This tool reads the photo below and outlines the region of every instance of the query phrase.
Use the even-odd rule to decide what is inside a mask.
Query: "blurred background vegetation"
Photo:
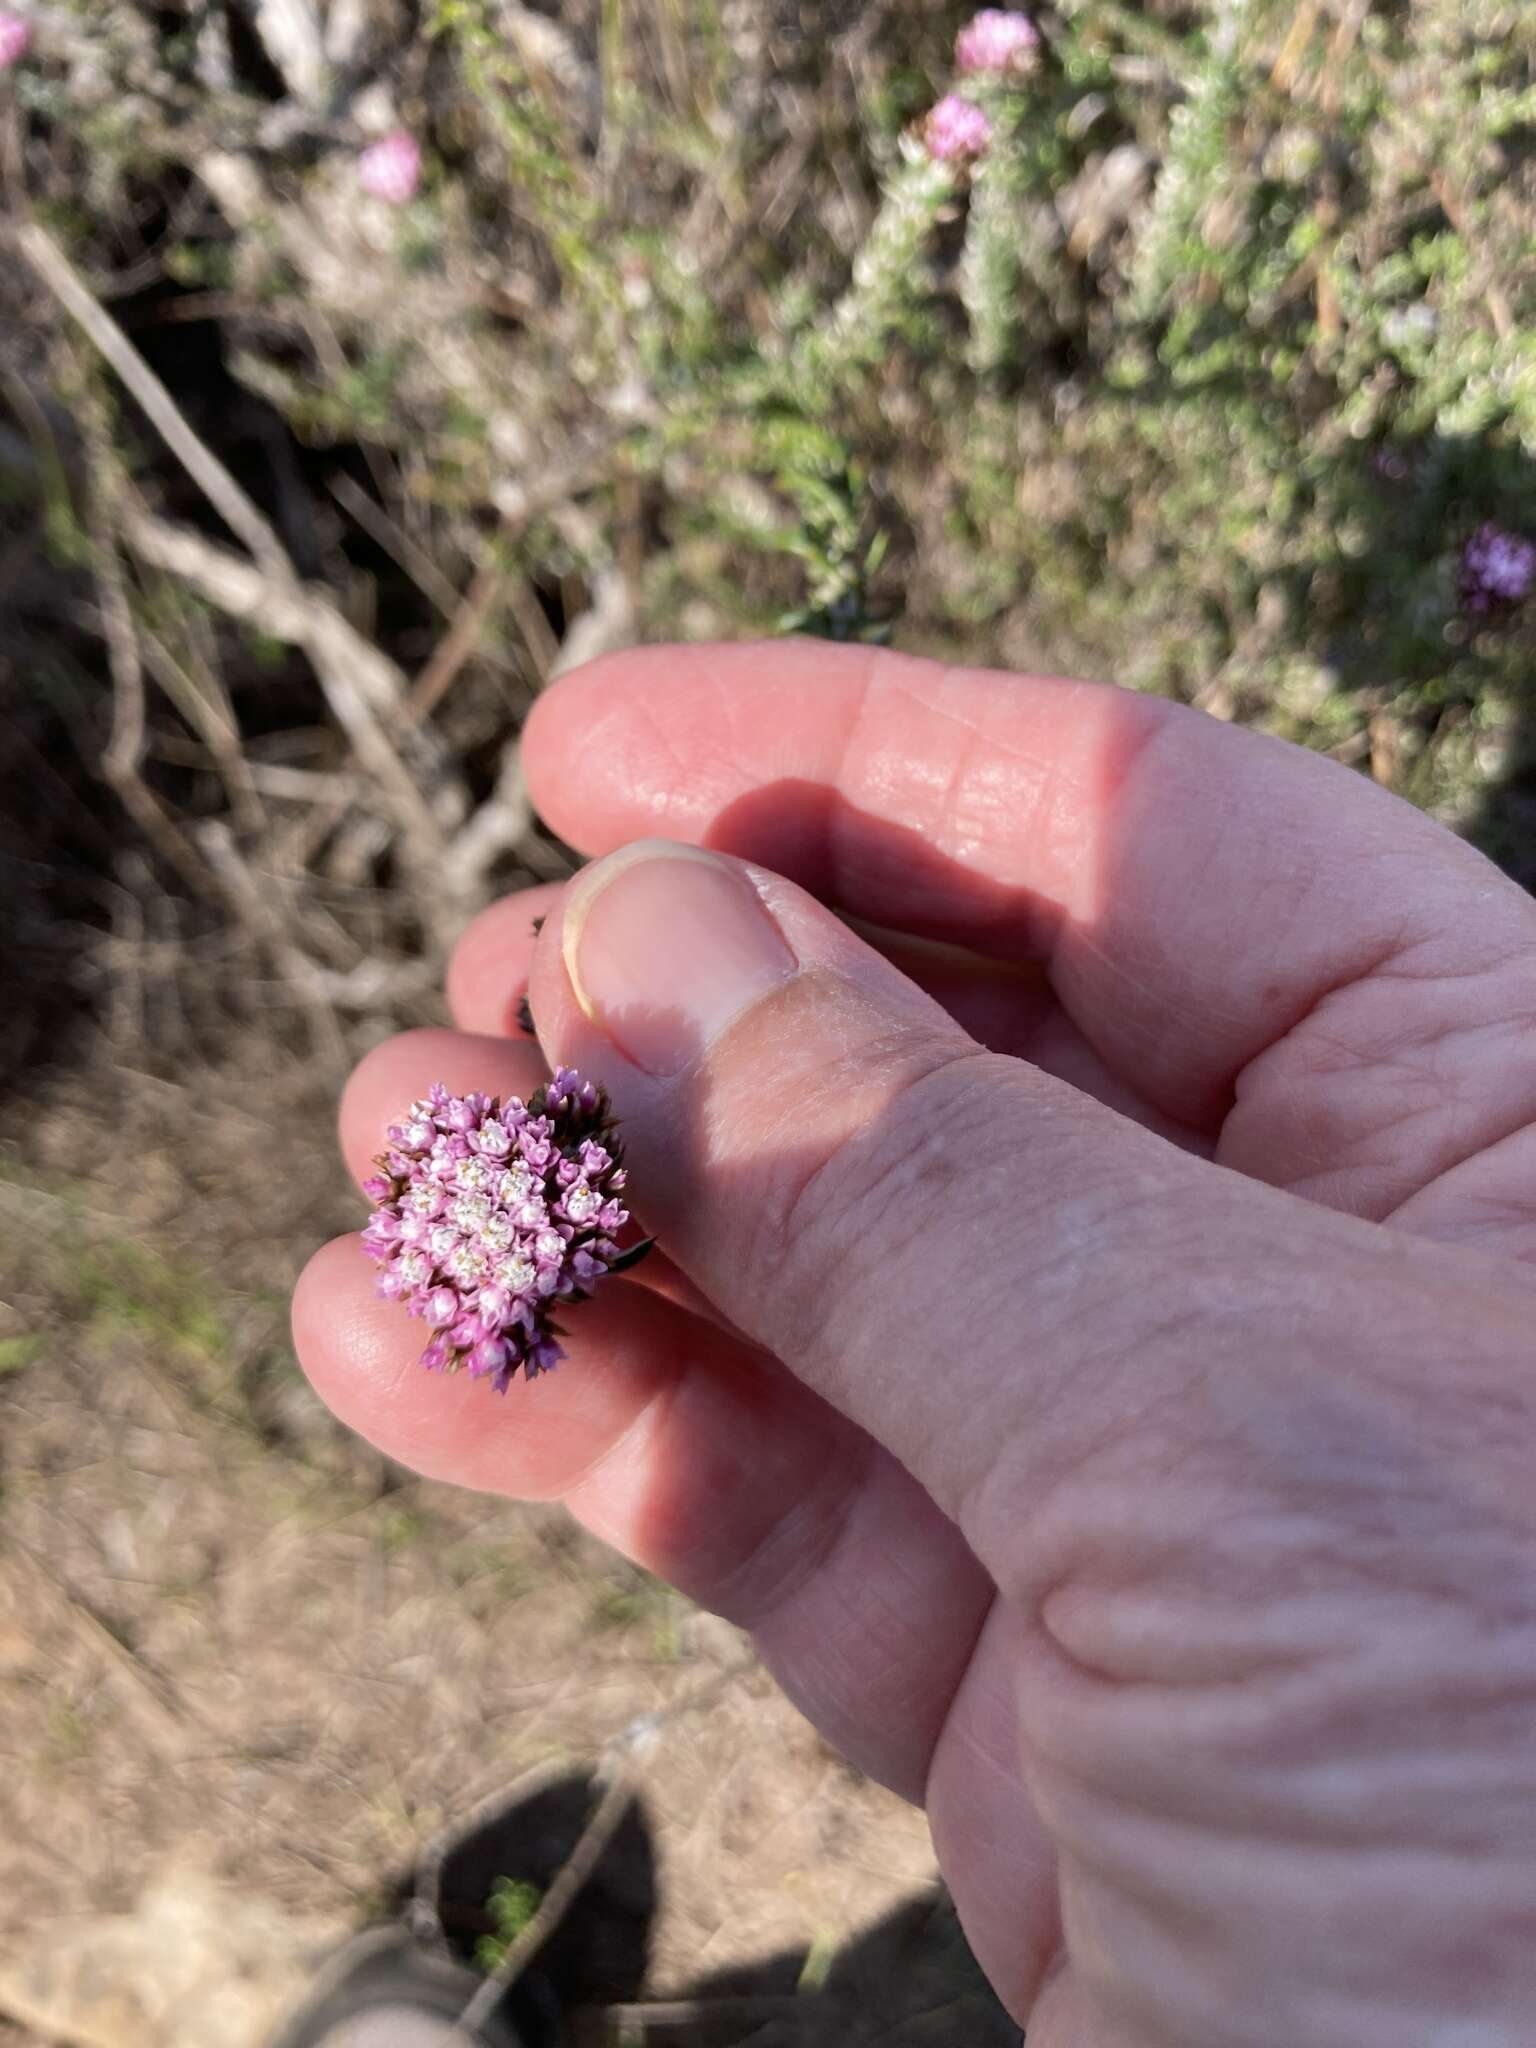
[[[973,661],[1112,677],[1323,750],[1431,810],[1536,883],[1536,603],[1478,585],[1469,540],[1536,536],[1536,4],[1517,0],[1054,0],[1027,67],[988,74],[956,66],[964,6],[842,0],[12,0],[0,10],[0,1614],[0,1685],[11,1765],[0,1844],[5,1936],[36,1911],[131,1903],[146,1858],[201,1830],[231,1881],[314,1924],[361,1914],[447,1811],[529,1763],[596,1755],[611,1730],[691,1692],[690,1663],[737,1671],[741,1646],[544,1512],[458,1499],[387,1467],[320,1416],[288,1357],[281,1293],[308,1248],[358,1215],[330,1153],[331,1101],[350,1057],[400,1023],[436,1019],[445,947],[490,895],[571,865],[528,808],[517,757],[526,707],[559,669],[632,640],[810,632]],[[667,1756],[670,1845],[670,1976],[800,1943],[787,1983],[926,1870],[917,1822],[850,1777],[751,1674],[730,1711]],[[936,159],[926,116],[956,90],[988,117],[984,152]]]
[[[1331,752],[1476,835],[1519,874],[1536,879],[1527,735],[1536,606],[1462,604],[1461,550],[1482,524],[1535,532],[1536,14],[1527,0],[1065,1],[1037,15],[1041,47],[1025,76],[956,75],[957,7],[721,0],[47,0],[28,11],[31,45],[0,82],[6,212],[55,253],[6,263],[0,441],[12,951],[89,982],[97,969],[59,931],[143,919],[203,957],[199,998],[249,1003],[252,962],[336,1055],[337,1019],[411,1013],[455,924],[498,885],[561,868],[522,803],[514,750],[521,712],[555,667],[628,639],[814,631],[972,659],[1113,676]],[[233,528],[70,313],[70,273],[250,503]],[[933,163],[921,145],[924,113],[956,84],[989,111],[993,146],[978,162]],[[403,192],[374,197],[364,151],[390,133],[421,153]],[[102,767],[133,822],[130,844],[98,793]]]

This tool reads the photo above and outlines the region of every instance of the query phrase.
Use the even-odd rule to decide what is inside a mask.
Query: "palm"
[[[527,739],[527,772],[546,816],[575,843],[597,853],[652,832],[749,855],[880,930],[882,946],[984,1043],[1043,1067],[1192,1150],[1328,1205],[1523,1257],[1534,1221],[1521,1190],[1522,1124],[1536,1112],[1536,1071],[1525,1048],[1536,997],[1525,900],[1430,825],[1325,765],[1134,696],[797,646],[640,654],[572,678],[544,701]],[[295,1317],[306,1364],[337,1411],[425,1472],[522,1496],[556,1496],[627,1553],[751,1628],[792,1695],[847,1754],[930,1809],[937,1847],[984,1966],[1021,2014],[1060,1944],[1054,1860],[1020,1786],[1014,1690],[1021,1619],[1003,1604],[960,1533],[886,1451],[715,1323],[668,1268],[584,1312],[579,1365],[503,1428],[487,1424],[480,1389],[421,1382],[398,1311],[370,1298],[364,1264],[342,1245],[319,1255],[302,1288]],[[544,891],[486,913],[462,943],[449,984],[459,1032],[413,1034],[381,1049],[358,1071],[343,1109],[343,1143],[361,1171],[386,1120],[431,1079],[516,1093],[538,1074],[537,1049],[507,1037]],[[1062,1970],[1035,2011],[1033,2040],[1074,2040],[1079,1984]],[[1414,871],[1411,915],[1396,879]]]

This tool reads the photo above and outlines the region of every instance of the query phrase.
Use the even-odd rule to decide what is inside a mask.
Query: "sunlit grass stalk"
[[[1241,33],[1251,0],[1222,0],[1203,61],[1190,79],[1188,99],[1170,115],[1168,147],[1157,181],[1151,210],[1142,230],[1131,277],[1130,315],[1140,320],[1154,316],[1179,272],[1185,248],[1219,182],[1228,175],[1228,126],[1241,107]]]
[[[833,390],[881,360],[905,314],[928,294],[925,248],[942,211],[956,196],[961,174],[913,145],[887,185],[879,211],[854,261],[851,283],[824,324],[805,333],[789,353],[785,382],[796,390]]]
[[[994,111],[994,139],[988,155],[975,171],[958,283],[970,328],[967,357],[970,368],[980,376],[1002,369],[1013,353],[1024,264],[1025,223],[1023,216],[1031,182],[1029,153],[1023,133],[1024,107],[1022,95],[1001,94]]]

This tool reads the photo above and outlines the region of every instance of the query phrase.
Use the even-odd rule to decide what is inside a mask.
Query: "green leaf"
[[[608,1271],[612,1274],[620,1273],[631,1269],[636,1266],[650,1253],[656,1242],[654,1238],[647,1238],[622,1251],[609,1266]]]

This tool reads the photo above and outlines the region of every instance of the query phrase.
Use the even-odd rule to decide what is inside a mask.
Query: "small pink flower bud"
[[[506,1372],[511,1359],[511,1354],[508,1344],[500,1336],[490,1336],[484,1338],[473,1347],[468,1358],[468,1371],[475,1377]]]
[[[951,93],[938,101],[928,114],[923,131],[924,144],[930,156],[937,161],[958,161],[982,157],[991,141],[992,124],[985,110],[973,102]]]
[[[10,10],[0,8],[0,71],[10,68],[25,56],[31,44],[33,31],[31,22],[25,17]]]
[[[369,195],[394,206],[405,206],[415,197],[420,183],[422,156],[419,144],[406,130],[396,130],[362,151],[357,160],[358,185]]]
[[[452,1324],[460,1312],[460,1299],[453,1289],[446,1287],[435,1288],[426,1298],[425,1318],[431,1328],[442,1329]]]
[[[960,71],[975,74],[1023,74],[1035,66],[1041,38],[1030,16],[1018,11],[983,9],[957,34],[954,59]]]

